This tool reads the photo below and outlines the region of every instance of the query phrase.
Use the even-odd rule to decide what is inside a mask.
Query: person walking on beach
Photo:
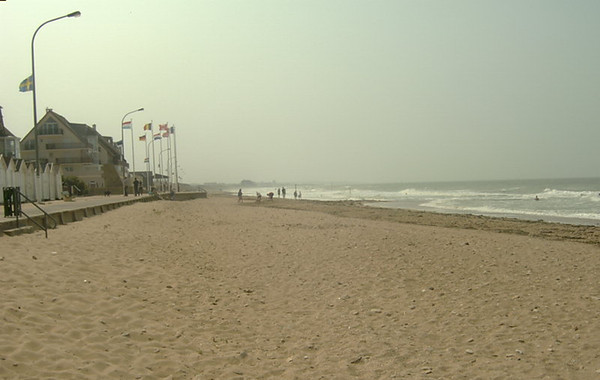
[[[286,195],[286,191],[285,187],[282,187],[281,192],[284,199],[285,199]]]
[[[278,198],[280,198],[281,194],[281,188],[278,188],[277,191]],[[599,194],[600,196],[600,193]]]
[[[237,194],[238,196],[238,203],[243,202],[242,189],[240,188]]]

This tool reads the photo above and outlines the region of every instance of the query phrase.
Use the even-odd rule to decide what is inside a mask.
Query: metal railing
[[[4,216],[6,217],[15,216],[17,228],[19,228],[19,216],[24,215],[30,221],[36,225],[45,232],[45,237],[48,238],[48,221],[49,217],[53,224],[52,229],[56,228],[58,223],[55,219],[33,201],[20,191],[20,187],[3,187],[4,205]],[[43,225],[24,212],[21,206],[21,196],[44,214]]]

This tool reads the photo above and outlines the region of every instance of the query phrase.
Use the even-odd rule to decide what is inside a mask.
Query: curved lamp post
[[[34,125],[35,147],[35,162],[36,170],[38,175],[40,174],[39,157],[38,137],[37,122],[36,95],[36,84],[35,71],[34,48],[34,44],[35,38],[39,30],[45,25],[52,22],[65,18],[78,17],[82,14],[79,10],[66,15],[49,20],[41,24],[35,31],[32,38],[31,45],[32,72],[32,81],[33,103]]]
[[[123,124],[126,117],[131,114],[137,112],[143,111],[144,109],[145,108],[141,108],[134,110],[127,113],[123,116],[121,124],[121,135],[122,139],[121,140],[122,144],[121,145],[123,150],[122,161],[122,167],[123,187],[123,195],[125,196],[127,195],[126,191],[125,176],[125,150],[124,139]],[[133,140],[132,142],[132,147],[133,145]],[[133,156],[132,159],[134,159]]]

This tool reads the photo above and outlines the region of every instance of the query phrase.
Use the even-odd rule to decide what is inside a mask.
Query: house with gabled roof
[[[92,193],[98,193],[108,190],[117,193],[122,191],[123,183],[122,173],[128,178],[128,164],[124,159],[121,149],[113,141],[112,137],[103,136],[97,131],[95,123],[92,127],[81,123],[71,123],[63,116],[55,112],[51,109],[47,109],[45,114],[36,125],[39,147],[39,160],[42,167],[47,163],[60,165],[63,177],[70,176],[76,176],[85,183]],[[33,128],[21,141],[21,157],[28,161],[35,161],[35,131]]]
[[[4,156],[6,159],[14,157],[16,158],[20,158],[20,151],[19,138],[13,135],[6,127],[4,123],[2,112],[2,106],[0,106],[0,155]]]

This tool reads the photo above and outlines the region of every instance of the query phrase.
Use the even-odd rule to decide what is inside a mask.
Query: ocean
[[[359,200],[372,207],[398,208],[448,213],[455,213],[503,217],[582,225],[600,225],[600,178],[577,178],[575,179],[551,179],[457,182],[390,183],[386,184],[309,184],[285,185],[288,199],[294,199],[294,190],[301,192],[303,199],[328,201],[333,200]],[[243,189],[245,195],[254,195],[258,190],[265,198],[268,191],[273,191],[276,198],[278,185],[264,186]]]

